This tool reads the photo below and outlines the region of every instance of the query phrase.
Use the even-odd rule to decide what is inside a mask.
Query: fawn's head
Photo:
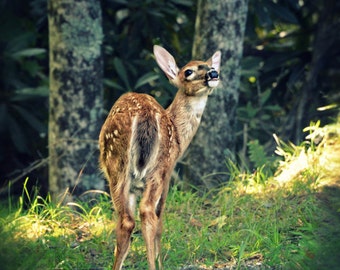
[[[221,52],[219,51],[215,52],[211,58],[205,62],[203,61],[192,61],[190,62],[180,69],[178,67],[172,55],[163,48],[159,46],[155,45],[154,48],[154,54],[159,67],[163,70],[170,81],[173,84],[178,88],[184,90],[185,94],[191,96],[196,96],[209,95],[218,84],[219,82],[219,71],[221,59]]]

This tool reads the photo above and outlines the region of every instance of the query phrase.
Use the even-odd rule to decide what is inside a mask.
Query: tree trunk
[[[49,190],[54,201],[67,190],[73,195],[78,195],[85,190],[93,188],[103,188],[105,182],[98,177],[97,146],[97,139],[101,123],[102,99],[102,65],[101,46],[103,38],[100,1],[94,0],[49,0],[48,5],[49,18],[50,68],[49,135]]]
[[[240,79],[240,61],[242,56],[244,35],[246,22],[247,8],[247,0],[235,0],[215,1],[199,0],[197,13],[193,51],[193,59],[206,59],[216,50],[222,50],[222,64],[220,72],[221,81],[219,86],[210,97],[199,129],[189,149],[185,160],[186,168],[185,175],[189,182],[195,184],[200,184],[204,183],[206,187],[210,188],[217,182],[225,181],[226,177],[223,174],[227,169],[225,165],[226,158],[233,155],[235,148],[235,127],[236,109],[238,102]]]

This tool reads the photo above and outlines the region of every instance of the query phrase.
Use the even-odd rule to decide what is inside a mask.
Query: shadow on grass
[[[336,180],[323,186],[317,196],[319,200],[320,208],[319,225],[316,231],[318,244],[317,253],[311,255],[312,257],[310,269],[340,269],[340,197],[340,179]]]

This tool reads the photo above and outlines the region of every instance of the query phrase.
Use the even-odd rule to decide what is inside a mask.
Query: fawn
[[[131,234],[135,226],[134,216],[137,196],[141,195],[140,205],[139,209],[143,236],[146,244],[149,269],[156,270],[156,259],[160,268],[162,268],[160,253],[161,247],[162,221],[162,215],[169,187],[169,181],[177,160],[181,157],[191,141],[197,130],[209,95],[219,83],[219,72],[221,57],[220,51],[215,52],[208,61],[191,61],[179,70],[172,55],[162,47],[155,45],[154,50],[156,61],[168,78],[178,89],[177,93],[171,105],[166,110],[152,97],[146,94],[128,93],[121,96],[113,106],[101,130],[99,138],[100,156],[100,165],[109,183],[110,191],[115,209],[118,214],[118,220],[116,228],[116,241],[114,270],[121,269],[129,249]]]

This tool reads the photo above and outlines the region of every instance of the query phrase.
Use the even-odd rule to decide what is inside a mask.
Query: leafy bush
[[[331,83],[334,79],[334,75],[339,73],[332,59],[339,56],[339,47],[335,40],[328,39],[333,29],[337,29],[336,19],[338,6],[333,2],[325,6],[320,0],[317,5],[309,1],[302,2],[297,0],[289,1],[280,1],[262,0],[260,1],[250,1],[244,48],[244,57],[242,61],[242,74],[239,105],[237,112],[239,121],[237,146],[242,160],[248,161],[245,149],[249,142],[258,140],[267,153],[271,153],[274,148],[271,134],[275,133],[285,140],[289,140],[298,143],[303,140],[302,129],[311,122],[321,119],[323,123],[333,122],[332,117],[336,116],[339,111],[339,105],[338,87]]]
[[[46,62],[47,64],[47,50],[38,46],[41,38],[31,16],[22,16],[22,11],[30,8],[28,3],[15,3],[19,1],[14,1],[11,6],[7,1],[1,9],[0,15],[3,26],[0,31],[0,62],[1,66],[0,79],[0,134],[1,138],[0,157],[0,161],[2,164],[0,171],[1,178],[15,170],[19,170],[25,167],[34,160],[46,155],[47,134],[48,98],[48,84]]]

